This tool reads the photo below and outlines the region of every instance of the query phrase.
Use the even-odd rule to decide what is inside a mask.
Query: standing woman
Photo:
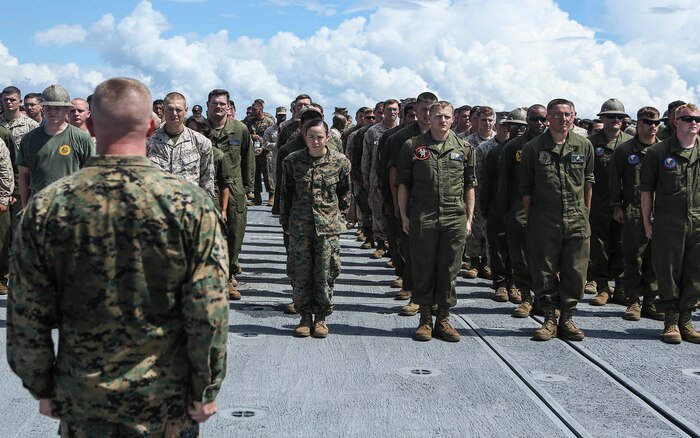
[[[313,333],[314,337],[325,338],[329,332],[324,318],[332,313],[332,299],[334,283],[340,271],[340,249],[339,234],[346,230],[345,219],[349,206],[349,184],[350,162],[343,154],[325,147],[330,136],[328,126],[322,119],[313,119],[303,125],[301,133],[307,148],[291,154],[283,160],[280,200],[280,222],[290,239],[287,269],[292,284],[295,307],[301,315],[301,320],[295,331],[295,336],[306,337]]]

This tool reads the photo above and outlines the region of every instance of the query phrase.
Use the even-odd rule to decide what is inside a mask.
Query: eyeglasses
[[[558,119],[569,119],[575,114],[566,112],[564,113],[556,113],[550,114],[553,118]]]
[[[622,115],[605,115],[604,117],[609,119],[613,119],[622,120],[626,118],[628,116]]]
[[[531,117],[528,117],[528,120],[532,122],[539,122],[543,123],[547,121],[546,117],[533,116],[529,116]]]
[[[650,126],[653,125],[657,126],[660,125],[661,121],[661,120],[643,119],[640,120],[640,121],[645,124]]]
[[[678,120],[680,120],[687,123],[693,122],[698,123],[700,123],[700,116],[694,116],[684,115],[686,116],[682,116],[675,118]]]

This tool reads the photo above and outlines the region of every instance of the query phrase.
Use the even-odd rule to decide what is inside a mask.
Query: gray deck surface
[[[589,307],[587,296],[574,317],[588,338],[572,346],[559,340],[542,343],[529,340],[538,323],[534,318],[516,319],[510,317],[514,304],[492,302],[490,284],[483,280],[458,280],[459,303],[453,311],[453,321],[463,337],[456,345],[438,340],[422,343],[411,340],[418,318],[397,316],[403,301],[395,301],[389,284],[394,271],[385,267],[386,260],[369,260],[369,250],[360,250],[353,231],[342,236],[342,272],[336,284],[334,313],[328,319],[330,331],[328,339],[298,339],[291,336],[299,317],[281,313],[291,298],[291,290],[285,274],[281,228],[266,206],[249,209],[249,221],[241,262],[245,272],[238,277],[243,300],[231,303],[228,374],[217,401],[221,412],[202,426],[203,437],[352,436],[401,436],[554,437],[567,436],[654,437],[699,436],[700,346],[687,343],[672,347],[659,341],[663,323],[649,320],[630,322],[621,319],[624,306]],[[58,422],[38,415],[38,404],[23,388],[6,363],[5,349],[6,303],[4,296],[0,303],[0,438],[55,436]],[[662,416],[661,411],[685,424],[684,430]]]

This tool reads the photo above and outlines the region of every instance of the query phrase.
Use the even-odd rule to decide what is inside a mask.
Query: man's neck
[[[20,117],[21,117],[22,113],[18,110],[12,112],[8,111],[4,111],[2,114],[5,119],[9,121],[10,120],[14,120]]]
[[[224,117],[220,118],[210,118],[209,120],[211,124],[213,129],[220,129],[224,127],[228,119],[225,115]]]
[[[614,129],[614,128],[607,130],[604,127],[603,131],[607,139],[611,140],[617,138],[620,134],[621,131],[618,129]]]
[[[477,135],[483,140],[485,140],[489,138],[491,133],[491,131],[487,131],[486,133],[483,133],[479,131],[478,130]]]
[[[695,144],[697,136],[697,135],[693,134],[687,135],[689,134],[683,134],[679,132],[675,132],[680,145],[683,146],[687,146]]]
[[[165,128],[165,130],[167,134],[174,135],[181,134],[184,130],[184,126],[183,124],[179,124],[175,126],[169,127],[166,123]]]
[[[495,137],[495,138],[498,143],[502,143],[508,139],[508,135],[501,135],[497,134]]]
[[[35,121],[41,125],[41,124],[43,120],[43,116],[42,118],[41,114],[38,114],[38,115],[34,117],[30,117],[31,119]]]
[[[430,129],[430,125],[423,125],[419,122],[417,122],[417,124],[421,133],[425,133],[426,132]]]
[[[444,132],[430,130],[430,134],[433,139],[439,141],[443,142],[446,141],[449,136],[450,130],[448,130]]]
[[[568,129],[566,132],[562,133],[558,133],[551,130],[550,129],[550,134],[555,144],[560,145],[565,143],[567,139],[568,133]]]
[[[656,139],[655,135],[648,136],[644,136],[638,135],[638,138],[639,142],[645,145],[650,145],[655,143],[655,139]]]
[[[67,121],[59,125],[55,125],[47,123],[44,127],[43,127],[46,134],[52,136],[54,136],[62,132],[67,129],[68,125]]]
[[[398,125],[396,120],[392,121],[390,119],[386,119],[381,123],[388,129],[390,129]]]

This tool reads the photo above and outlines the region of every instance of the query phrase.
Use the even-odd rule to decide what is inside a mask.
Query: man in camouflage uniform
[[[470,130],[471,126],[470,117],[471,107],[467,104],[456,109],[456,118],[455,116],[456,124],[454,128],[453,127],[453,132],[461,139],[465,139],[471,134]]]
[[[520,304],[522,299],[518,289],[514,286],[506,235],[507,230],[505,212],[497,202],[497,197],[499,173],[499,165],[506,138],[514,138],[524,134],[526,127],[526,110],[521,107],[512,111],[504,118],[500,120],[497,129],[497,133],[492,139],[482,143],[476,151],[477,169],[480,169],[477,178],[479,185],[480,208],[487,221],[487,237],[489,245],[489,256],[492,275],[493,287],[495,291],[494,300],[501,302],[511,301],[516,304]],[[508,131],[507,135],[503,134],[504,129]],[[487,150],[485,158],[482,156]],[[481,164],[477,163],[481,160]]]
[[[177,92],[172,92],[164,97],[164,112],[165,122],[161,127],[157,128],[147,142],[147,156],[156,166],[202,188],[213,197],[215,192],[214,178],[213,148],[210,140],[199,133],[185,126],[185,116],[188,110],[187,104],[184,96]]]
[[[513,274],[513,281],[521,296],[521,303],[512,313],[512,317],[523,318],[529,317],[533,309],[532,288],[532,279],[527,259],[526,236],[527,219],[524,212],[523,197],[520,188],[520,180],[522,156],[522,149],[524,145],[544,132],[547,127],[546,108],[542,105],[536,104],[529,107],[527,111],[527,131],[521,136],[506,143],[501,157],[498,181],[498,202],[506,215],[506,222],[509,257]]]
[[[467,236],[463,257],[466,269],[464,273],[464,278],[476,278],[477,276],[487,279],[491,279],[491,271],[487,261],[487,251],[486,222],[484,217],[481,213],[478,208],[475,209],[471,235]],[[493,138],[495,134],[494,129],[494,124],[496,115],[491,107],[484,106],[480,106],[476,109],[477,131],[466,138],[466,142],[474,151],[478,150],[479,145],[484,142]],[[479,205],[478,193],[476,193],[476,206]],[[478,163],[477,164],[477,173],[479,172]]]
[[[229,188],[230,192],[227,215],[228,245],[230,277],[228,287],[229,299],[236,300],[241,298],[240,292],[236,289],[237,283],[235,276],[242,272],[239,262],[239,256],[242,246],[247,220],[246,194],[251,190],[253,184],[255,163],[255,157],[252,143],[248,129],[242,122],[230,119],[227,114],[228,110],[231,105],[228,91],[221,89],[215,89],[209,93],[207,103],[209,122],[211,128],[210,139],[213,145],[224,153],[223,166],[227,167],[226,172],[231,178],[232,184]]]
[[[316,150],[310,145],[306,148],[295,151],[283,159],[281,177],[282,181],[280,197],[280,222],[289,240],[287,270],[292,282],[294,304],[297,312],[301,313],[301,320],[295,332],[297,336],[307,336],[324,337],[329,333],[324,319],[333,312],[332,300],[334,283],[340,272],[340,246],[339,235],[346,230],[345,219],[349,206],[349,184],[350,162],[341,152],[330,149],[324,144],[320,150]],[[311,126],[322,127],[328,138],[328,126],[321,120],[310,119]],[[312,144],[318,139],[310,137],[306,140]],[[316,318],[312,324],[311,317],[312,312]],[[305,133],[313,132],[310,127]]]
[[[659,111],[652,107],[642,107],[637,114],[639,126],[635,137],[621,144],[614,150],[610,167],[610,204],[614,208],[613,217],[615,221],[622,224],[623,263],[624,267],[623,283],[626,296],[630,303],[624,314],[623,319],[636,321],[643,317],[659,320],[664,320],[664,315],[656,311],[655,303],[658,290],[658,285],[651,258],[652,242],[646,237],[641,208],[641,196],[639,188],[641,164],[651,145],[657,143],[656,133],[660,124]],[[643,305],[639,300],[643,296]]]
[[[379,140],[384,132],[396,126],[398,118],[399,107],[398,100],[390,99],[383,103],[383,117],[382,122],[371,126],[364,135],[363,144],[363,150],[361,158],[361,173],[364,187],[368,190],[368,202],[372,215],[372,229],[374,238],[377,243],[377,248],[370,258],[379,259],[387,253],[388,227],[384,215],[384,201],[379,186],[378,162],[379,154],[378,148]]]
[[[347,145],[344,152],[351,163],[351,177],[355,204],[356,208],[359,212],[359,217],[361,225],[361,237],[364,237],[364,242],[360,247],[363,249],[368,249],[375,246],[373,233],[372,218],[372,212],[369,206],[368,193],[368,187],[365,187],[361,170],[361,165],[364,135],[375,123],[376,119],[375,110],[371,109],[367,109],[363,116],[363,121],[364,125],[353,131],[348,137]]]
[[[6,279],[9,272],[9,262],[8,257],[11,239],[11,213],[10,208],[14,200],[13,196],[14,186],[14,175],[12,159],[14,155],[14,145],[12,137],[8,130],[4,128],[0,128],[0,296],[7,293]]]
[[[287,111],[285,107],[280,106],[276,108],[276,123],[268,127],[263,134],[263,141],[262,139],[263,148],[269,152],[270,158],[268,161],[268,179],[271,185],[276,187],[276,162],[278,150],[277,145],[278,135],[282,124],[286,121]],[[272,203],[268,202],[268,206],[274,206],[274,197]]]
[[[224,292],[227,273],[227,258],[221,216],[217,213],[208,194],[197,187],[154,167],[145,155],[147,133],[155,128],[150,109],[150,94],[144,85],[132,79],[117,78],[101,83],[95,90],[90,128],[96,136],[100,155],[92,158],[85,168],[38,193],[22,213],[13,244],[11,291],[7,311],[7,342],[8,362],[30,393],[39,400],[40,413],[60,420],[60,436],[161,436],[197,437],[199,424],[217,411],[215,400],[226,372],[226,341],[228,329],[228,305]],[[54,353],[53,328],[58,328],[58,356]],[[129,208],[108,208],[126,204]]]
[[[38,127],[38,123],[27,116],[20,111],[22,103],[21,93],[19,89],[13,86],[8,86],[1,92],[3,112],[0,116],[0,126],[8,129],[12,133],[16,145],[19,146],[21,141],[25,134]]]
[[[627,301],[623,291],[623,287],[619,278],[623,269],[622,240],[622,224],[613,219],[613,209],[610,202],[610,189],[609,178],[611,161],[614,150],[621,144],[632,138],[621,130],[622,120],[628,116],[625,112],[624,105],[618,99],[612,98],[602,104],[601,111],[598,115],[603,121],[603,129],[588,138],[594,148],[595,161],[594,170],[596,183],[593,187],[590,220],[591,226],[589,280],[585,288],[590,292],[596,291],[597,295],[592,299],[590,304],[600,306],[605,305],[613,294],[612,300],[619,304],[628,305]],[[616,280],[615,291],[611,292],[608,282]]]
[[[268,169],[268,163],[271,159],[271,153],[263,147],[263,138],[265,130],[269,127],[275,124],[275,120],[265,115],[262,100],[258,99],[251,105],[251,115],[247,118],[245,122],[249,130],[253,144],[256,164],[255,169],[254,192],[254,198],[249,205],[262,205],[262,199],[261,197],[263,181],[268,195],[268,205],[273,205],[275,192],[274,181],[269,178]]]
[[[474,189],[476,185],[473,150],[464,144],[450,129],[453,116],[453,108],[449,102],[441,101],[430,106],[430,130],[405,142],[399,155],[396,182],[398,186],[398,198],[404,233],[408,234],[412,254],[421,256],[412,258],[414,281],[413,301],[420,306],[420,321],[414,337],[419,341],[429,341],[434,335],[448,342],[459,342],[460,335],[449,322],[450,308],[456,305],[456,278],[459,272],[465,237],[470,233],[474,206]],[[434,305],[438,307],[434,330],[432,317]]]
[[[27,116],[36,122],[40,125],[42,125],[44,121],[41,102],[40,103],[41,95],[38,93],[29,93],[24,96],[23,103],[24,109]]]

